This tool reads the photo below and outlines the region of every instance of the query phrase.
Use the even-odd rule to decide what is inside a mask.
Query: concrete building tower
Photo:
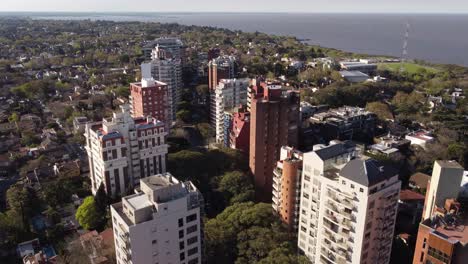
[[[314,263],[389,263],[401,183],[396,172],[392,169],[381,166],[378,162],[363,156],[359,156],[357,150],[352,144],[347,142],[341,143],[335,142],[328,146],[317,145],[312,152],[304,153],[298,235],[298,248]]]
[[[202,231],[201,218],[203,209],[203,196],[191,182],[180,182],[170,174],[166,173],[141,179],[140,187],[141,191],[132,195],[123,197],[121,202],[111,205],[111,209],[114,237],[117,264],[143,264],[154,263],[165,264],[176,263],[197,264],[202,263]]]
[[[250,145],[249,164],[250,170],[254,178],[254,182],[257,201],[271,202],[272,196],[272,192],[273,170],[276,166],[277,161],[280,159],[280,150],[282,146],[286,146],[297,147],[298,143],[299,109],[299,97],[298,93],[290,90],[283,90],[280,85],[269,84],[262,97],[253,99],[251,109]]]
[[[467,262],[468,256],[468,199],[461,194],[464,188],[460,188],[464,172],[464,168],[455,161],[447,161],[437,160],[434,164],[433,174],[428,183],[426,194],[422,220],[419,226],[413,260],[413,264],[440,263],[462,264]]]
[[[167,131],[164,123],[149,117],[132,118],[130,114],[130,107],[127,105],[123,105],[120,112],[114,113],[112,118],[103,120],[102,122],[88,123],[85,128],[86,148],[89,160],[90,174],[93,195],[103,185],[107,193],[112,196],[120,195],[124,195],[138,185],[141,179],[157,173],[164,173],[166,170],[166,156],[168,152],[168,146],[165,141],[167,135]]]
[[[226,118],[225,119],[226,114],[225,111],[233,111],[234,108],[247,102],[247,91],[249,79],[222,79],[219,83],[211,93],[211,122],[215,129],[216,133],[216,142],[224,144],[225,135],[226,136],[230,135],[225,133],[226,128],[225,124]]]
[[[167,103],[169,106],[169,110],[173,120],[175,120],[175,116],[177,111],[177,106],[180,101],[180,98],[183,86],[182,77],[182,67],[180,58],[169,56],[170,53],[159,46],[156,46],[152,52],[152,60],[147,63],[142,63],[141,67],[142,77],[144,79],[153,79],[166,84],[168,88],[168,98]]]

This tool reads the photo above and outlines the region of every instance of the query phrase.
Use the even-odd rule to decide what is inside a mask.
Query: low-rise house
[[[428,175],[420,172],[419,172],[412,175],[409,180],[409,187],[411,187],[413,189],[418,190],[421,192],[425,192],[426,188],[427,190],[427,185],[430,180],[431,176]]]
[[[16,123],[12,122],[3,122],[5,123],[0,123],[0,133],[4,133],[4,134],[13,132],[14,131],[18,128],[17,127]]]
[[[412,132],[412,133],[406,135],[405,138],[411,142],[411,145],[417,145],[423,148],[427,147],[426,146],[426,144],[433,142],[435,140],[433,136],[432,136],[430,132],[421,130],[421,131]]]
[[[32,240],[21,243],[17,245],[17,252],[21,259],[23,264],[53,264],[58,263],[57,256],[53,247],[51,246],[42,246],[38,238]]]
[[[369,75],[359,71],[340,71],[340,75],[347,81],[353,83],[365,82],[366,81],[370,78]]]
[[[87,256],[92,264],[109,264],[114,263],[111,259],[115,253],[114,246],[114,237],[112,228],[109,228],[100,233],[94,230],[84,234],[80,236],[79,241],[81,245]]]
[[[73,160],[75,161],[64,162],[60,164],[56,163],[53,168],[54,170],[54,174],[59,177],[65,177],[69,178],[74,177],[78,177],[81,175],[80,164],[79,160]]]
[[[407,218],[411,224],[415,224],[419,222],[421,218],[425,200],[425,196],[417,192],[410,190],[402,190],[400,193],[398,212],[400,214],[404,214]]]

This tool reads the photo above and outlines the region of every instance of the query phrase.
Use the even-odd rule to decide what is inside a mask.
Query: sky
[[[468,0],[462,0],[343,0],[228,0],[0,0],[0,11],[16,11],[20,12],[31,11],[58,11],[81,12],[279,12],[326,13],[468,13]]]

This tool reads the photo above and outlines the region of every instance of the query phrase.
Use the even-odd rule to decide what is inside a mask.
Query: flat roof
[[[468,219],[464,219],[462,223],[459,225],[452,228],[445,228],[441,225],[434,229],[434,233],[442,237],[450,242],[454,244],[458,242],[462,244],[462,245],[466,245],[468,242]]]
[[[441,167],[448,168],[453,168],[464,169],[457,161],[451,160],[436,160],[436,161]]]
[[[173,181],[176,179],[171,176],[172,175],[164,176],[160,175],[157,175],[149,177],[140,180],[140,181],[153,190],[157,190],[163,188],[180,183],[177,181]]]
[[[342,76],[343,77],[369,77],[368,75],[362,72],[358,71],[340,71],[340,73]]]
[[[145,194],[141,193],[142,194],[137,194],[137,195],[125,198],[130,205],[136,210],[142,209],[148,207],[152,205]]]

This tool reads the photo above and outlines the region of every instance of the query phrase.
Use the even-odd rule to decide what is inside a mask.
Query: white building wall
[[[348,159],[347,155],[342,157],[342,164],[337,166],[334,158],[323,162],[314,152],[304,153],[301,195],[300,200],[298,239],[298,246],[313,263],[367,263],[389,263],[400,187],[400,182],[396,176],[369,188],[343,177],[332,178],[324,177],[325,168],[329,168],[334,164],[339,169],[343,167]]]
[[[157,263],[162,264],[189,263],[193,264],[202,262],[202,240],[201,211],[200,207],[192,208],[188,207],[189,201],[189,194],[167,202],[159,203],[150,200],[149,196],[143,193],[132,197],[143,195],[148,200],[144,202],[155,207],[149,220],[136,223],[126,217],[122,206],[127,206],[125,202],[112,205],[111,210],[113,225],[117,264],[138,264]],[[188,216],[196,215],[196,219],[193,219],[188,222]],[[131,214],[138,214],[130,208]],[[147,208],[137,209],[140,210],[146,210]]]
[[[214,125],[216,133],[216,139],[217,143],[222,143],[224,139],[224,130],[225,110],[228,110],[243,104],[243,105],[247,103],[247,89],[249,85],[249,79],[222,79],[219,83],[213,92],[212,97],[211,110],[212,120],[212,124]]]

